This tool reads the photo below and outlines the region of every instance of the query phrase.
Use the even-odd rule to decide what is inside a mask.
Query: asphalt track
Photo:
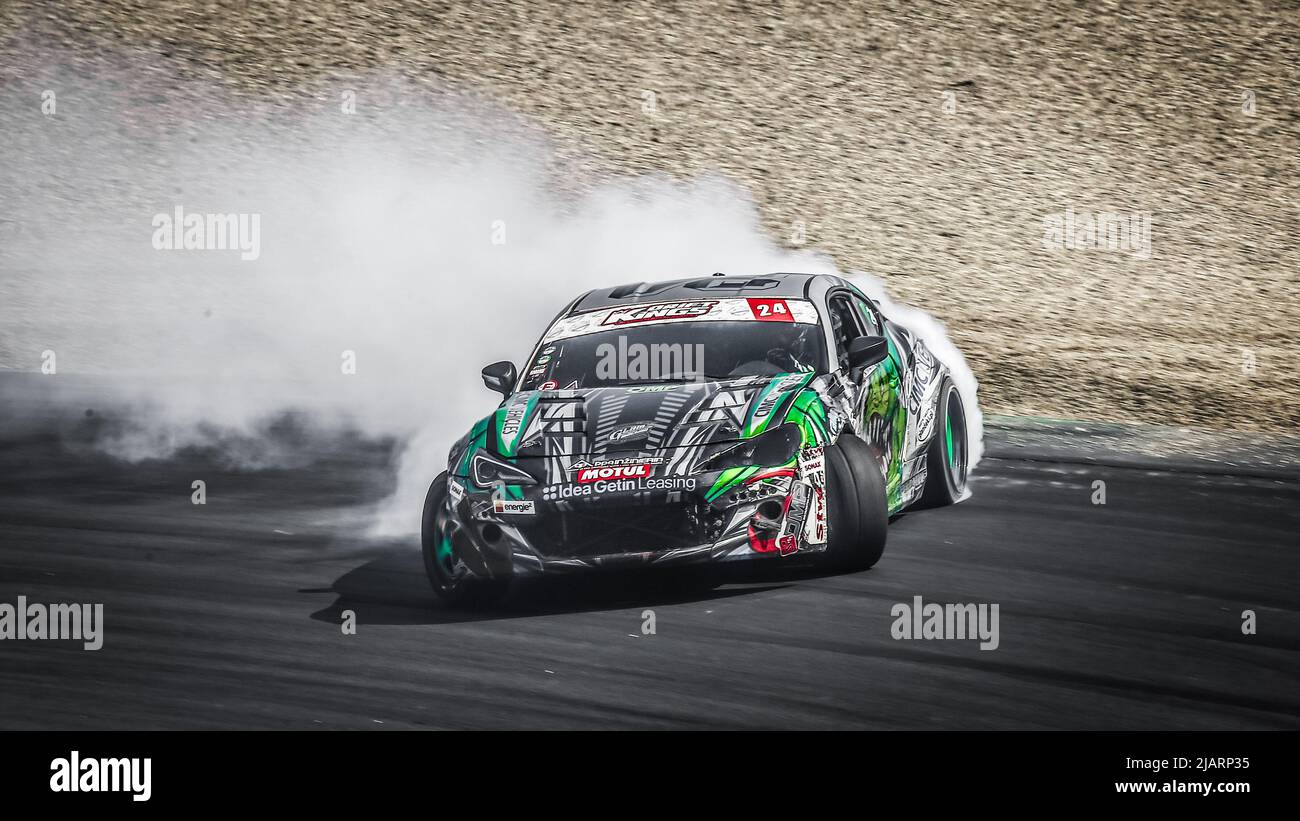
[[[1166,728],[1300,728],[1300,504],[1300,485],[1291,472],[1165,464],[1157,469],[1095,452],[1073,458],[994,429],[969,501],[953,508],[909,514],[893,522],[884,559],[870,572],[833,576],[776,571],[708,591],[661,583],[552,585],[527,589],[501,611],[467,616],[433,606],[413,543],[368,541],[359,535],[365,509],[389,488],[391,447],[352,439],[301,441],[302,463],[291,469],[245,472],[222,469],[209,453],[130,466],[83,447],[95,419],[49,421],[8,394],[0,431],[0,600],[104,602],[107,637],[97,653],[68,642],[0,641],[0,728],[357,728]],[[983,652],[974,641],[902,641],[891,638],[891,607],[919,595],[927,602],[997,603],[1000,610],[1000,647]],[[345,637],[338,624],[345,608],[357,613],[358,634]],[[1245,637],[1239,628],[1245,608],[1257,612],[1258,633]],[[207,505],[190,504],[190,482],[207,481]],[[657,633],[642,635],[643,610],[654,610]],[[1095,480],[1106,482],[1106,505],[1092,504]]]

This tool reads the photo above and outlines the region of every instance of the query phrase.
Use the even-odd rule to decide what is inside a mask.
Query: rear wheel
[[[824,557],[824,565],[837,570],[849,571],[869,569],[881,558],[886,540],[888,520],[884,481],[873,452],[866,443],[854,435],[845,433],[836,444],[825,448],[828,519],[828,547]]]
[[[483,579],[473,575],[465,561],[464,552],[474,548],[466,542],[469,538],[447,514],[446,504],[448,478],[445,471],[434,480],[426,496],[422,519],[422,551],[426,572],[436,597],[447,604],[458,607],[469,607],[489,605],[503,598],[509,588],[510,579]]]
[[[921,507],[938,507],[952,504],[965,496],[969,454],[966,417],[962,397],[949,377],[945,378],[938,395],[934,434],[927,450],[927,476],[924,490],[917,504]]]

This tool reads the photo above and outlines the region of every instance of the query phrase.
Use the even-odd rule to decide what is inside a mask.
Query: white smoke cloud
[[[189,445],[223,446],[231,460],[250,469],[283,462],[291,455],[258,445],[269,419],[295,411],[319,429],[350,429],[399,441],[395,491],[376,511],[372,532],[387,537],[417,532],[423,493],[445,465],[448,446],[496,404],[477,374],[484,363],[523,356],[557,310],[584,289],[628,282],[707,274],[836,269],[823,254],[782,249],[764,232],[751,195],[719,176],[682,181],[654,175],[573,186],[544,135],[512,115],[471,97],[410,91],[409,103],[362,116],[369,93],[362,87],[354,116],[328,107],[309,115],[246,116],[217,96],[205,97],[190,126],[174,132],[128,122],[111,90],[86,90],[81,109],[65,102],[56,126],[38,116],[4,122],[10,143],[0,178],[15,193],[0,215],[21,226],[0,253],[0,367],[29,369],[41,349],[57,350],[61,371],[114,373],[135,423],[114,430],[101,446],[125,459],[164,458]],[[152,218],[181,204],[187,212],[260,214],[260,258],[242,262],[237,251],[158,251],[151,246]],[[965,396],[974,397],[975,380],[939,324],[917,309],[888,308],[917,331],[955,372]],[[871,294],[884,297],[882,284],[861,273],[854,278]],[[978,457],[981,418],[971,402],[971,433]],[[355,354],[356,374],[342,373],[345,351]]]

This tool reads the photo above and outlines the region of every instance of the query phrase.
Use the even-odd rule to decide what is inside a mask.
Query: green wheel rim
[[[450,574],[453,570],[453,550],[450,538],[445,533],[439,534],[439,540],[436,551],[436,558]]]
[[[952,389],[947,393],[945,412],[945,443],[946,469],[955,487],[959,490],[966,488],[968,449],[966,438],[966,418],[963,402],[956,390]]]
[[[946,430],[945,435],[947,462],[950,467],[954,464],[954,447],[952,431],[951,418],[946,416],[945,423]]]

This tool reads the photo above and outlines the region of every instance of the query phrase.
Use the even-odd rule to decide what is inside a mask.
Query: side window
[[[873,336],[882,336],[883,334],[880,321],[873,307],[864,300],[860,298],[854,298],[854,302],[858,310],[866,334]]]
[[[848,298],[843,296],[838,296],[831,299],[829,305],[832,335],[834,340],[839,369],[844,370],[848,368],[848,346],[851,341],[862,334],[856,316],[856,311],[852,306]]]

